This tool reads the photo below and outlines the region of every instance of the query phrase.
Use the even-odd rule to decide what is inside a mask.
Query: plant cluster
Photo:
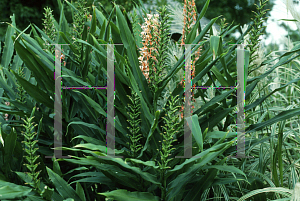
[[[236,154],[236,123],[235,110],[237,103],[235,89],[221,90],[193,90],[192,96],[201,106],[189,116],[183,117],[184,80],[174,78],[185,65],[185,54],[169,40],[171,12],[163,5],[156,14],[150,14],[142,5],[136,6],[131,21],[125,10],[116,4],[110,13],[104,12],[100,6],[92,6],[93,13],[89,14],[84,1],[70,2],[57,0],[61,15],[58,24],[54,19],[49,8],[45,9],[45,26],[43,30],[33,24],[29,35],[18,29],[13,16],[5,38],[4,51],[0,53],[1,67],[0,112],[7,115],[0,115],[0,200],[88,200],[146,200],[181,201],[221,199],[242,201],[250,198],[254,200],[297,199],[299,184],[299,154],[297,150],[300,140],[298,133],[299,123],[300,67],[298,59],[300,50],[299,42],[290,47],[284,54],[271,58],[265,57],[261,63],[260,58],[251,56],[258,52],[255,45],[245,52],[245,69],[256,62],[258,69],[266,64],[266,71],[245,79],[246,119],[245,158],[228,157]],[[193,86],[233,86],[237,77],[235,47],[229,45],[224,37],[238,28],[225,25],[225,19],[221,19],[221,28],[218,32],[212,27],[220,17],[213,18],[206,26],[200,28],[200,21],[208,8],[210,0],[206,2],[198,15],[194,0],[184,0],[182,37],[179,44],[192,44],[192,72]],[[114,142],[106,140],[107,108],[110,99],[106,95],[108,53],[114,55],[114,121],[115,135]],[[62,71],[62,86],[73,86],[73,89],[62,90],[61,114],[53,107],[55,94],[53,74],[55,59],[65,62]],[[243,34],[234,42],[239,43],[248,36],[251,44],[255,44],[259,31],[263,17],[257,13],[254,25],[243,29]],[[273,86],[257,99],[260,88],[256,84],[266,78],[270,78],[270,84],[274,84],[274,71],[284,84]],[[46,42],[68,44],[62,51],[61,58],[53,57],[53,52],[47,50]],[[25,123],[24,131],[6,121],[8,115],[19,115]],[[73,11],[71,24],[65,19],[64,9],[67,5]],[[54,127],[53,122],[56,117],[61,117],[61,132]],[[45,157],[53,155],[53,149],[62,151],[63,157],[54,155],[52,160]],[[107,143],[114,144],[113,156],[107,152]],[[92,89],[78,89],[74,86],[97,86]],[[112,52],[107,51],[106,44],[115,44]],[[269,104],[271,109],[263,109],[260,104]],[[186,157],[187,150],[191,150],[193,158]],[[190,133],[183,132],[183,126],[188,126]],[[26,168],[22,165],[24,156]],[[35,113],[36,106],[41,109]],[[260,5],[258,13],[263,11]],[[186,142],[192,146],[186,148]],[[57,138],[56,132],[62,134]]]

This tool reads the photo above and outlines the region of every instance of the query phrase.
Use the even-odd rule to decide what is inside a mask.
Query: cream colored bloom
[[[286,5],[287,11],[288,12],[289,10],[294,19],[295,19],[299,22],[295,22],[299,30],[300,30],[300,14],[299,9],[296,9],[300,7],[295,6],[295,4],[293,2],[293,0],[280,0]]]
[[[244,44],[250,44],[250,38],[249,33],[245,35],[244,38]],[[247,23],[246,25],[245,23],[243,27],[241,26],[240,26],[242,30],[243,35],[246,31],[247,31],[248,27]]]
[[[292,197],[291,196],[291,201],[300,201],[300,184],[298,181],[295,185],[295,186]]]
[[[150,21],[153,15],[151,14],[147,14],[147,16],[149,19]]]

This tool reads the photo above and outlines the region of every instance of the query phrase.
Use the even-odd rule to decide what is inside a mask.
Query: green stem
[[[161,183],[163,184],[161,190],[161,200],[164,201],[166,196],[166,184],[165,175],[165,171],[164,168],[161,172]],[[165,166],[164,162],[162,162],[162,166],[164,167]]]

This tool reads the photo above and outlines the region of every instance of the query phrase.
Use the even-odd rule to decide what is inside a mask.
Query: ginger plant
[[[246,44],[248,44],[249,52],[250,50],[249,66],[248,75],[252,73],[253,77],[260,76],[258,75],[264,74],[262,73],[266,71],[266,65],[262,66],[261,65],[262,61],[263,63],[264,54],[260,44],[261,39],[259,37],[263,34],[263,30],[264,30],[266,26],[262,26],[262,24],[267,18],[268,17],[264,17],[268,9],[264,9],[264,6],[267,4],[268,0],[262,1],[264,0],[260,0],[260,5],[255,4],[257,11],[258,12],[252,11],[255,15],[254,20],[252,17],[252,19],[254,23],[252,26],[253,27],[250,32],[246,35],[245,40]],[[259,81],[258,85],[258,89],[259,99],[261,96],[263,92],[264,96],[267,92],[268,93],[263,87],[266,83],[266,78]],[[263,105],[264,104],[260,103],[260,111],[262,116],[262,111],[264,111]],[[269,114],[267,114],[267,119],[270,119]],[[246,30],[247,26],[243,29]],[[254,97],[250,98],[253,99]]]
[[[77,39],[82,39],[82,35],[84,30],[84,25],[85,23],[91,16],[86,7],[86,2],[83,0],[78,0],[75,2],[75,6],[77,10],[78,11],[74,13],[73,22],[73,36],[72,38],[74,42],[74,44],[79,53],[77,54],[75,54],[77,59],[78,60],[82,60],[80,59],[82,52],[82,44],[74,41]]]
[[[131,92],[131,96],[127,95],[132,103],[133,104],[128,104],[128,109],[129,107],[130,112],[128,112],[130,119],[126,120],[130,123],[131,127],[132,128],[128,127],[126,128],[130,129],[131,135],[129,136],[131,141],[130,146],[130,152],[132,157],[134,158],[136,157],[139,150],[143,148],[138,142],[142,137],[141,138],[142,135],[137,133],[140,131],[139,124],[141,121],[141,119],[139,119],[140,109],[139,97],[138,96],[132,89]],[[129,142],[126,143],[129,144]]]
[[[44,20],[43,24],[44,26],[43,30],[48,37],[53,41],[55,41],[56,37],[55,35],[56,33],[56,29],[54,23],[54,17],[52,13],[54,11],[49,7],[44,8],[45,11],[44,16],[45,17]],[[53,55],[55,47],[52,45],[47,45],[47,48]],[[48,42],[49,44],[49,41]]]
[[[183,32],[181,42],[181,48],[184,48],[184,43],[185,45],[187,35],[191,32],[193,26],[195,25],[197,12],[196,6],[194,0],[184,0],[184,6],[183,11],[184,19]],[[196,55],[191,55],[191,78],[192,80],[195,76],[195,62],[199,59],[200,55],[201,47],[200,47],[195,54]],[[184,88],[185,86],[185,80],[183,77],[180,83],[177,83]],[[184,107],[182,103],[180,110],[181,114],[181,119],[183,119],[183,113]],[[194,96],[195,89],[196,84],[194,84],[192,89],[192,97],[195,97]],[[197,101],[193,98],[192,99],[191,106],[193,110],[194,108],[194,103]],[[185,98],[183,95],[183,99]],[[191,112],[193,112],[192,109]]]
[[[36,161],[39,157],[39,155],[35,156],[37,155],[35,154],[38,149],[39,148],[34,148],[38,140],[33,140],[35,136],[38,133],[32,131],[37,124],[33,125],[35,124],[32,121],[34,117],[33,115],[36,108],[37,107],[34,107],[30,118],[29,118],[25,115],[26,116],[26,120],[22,118],[21,119],[25,122],[25,126],[24,123],[22,126],[26,129],[25,132],[22,131],[23,136],[24,134],[25,140],[21,142],[25,144],[25,148],[23,149],[28,155],[29,156],[24,156],[27,160],[28,164],[24,163],[23,165],[27,167],[30,172],[24,172],[27,174],[32,178],[32,182],[30,183],[26,183],[24,184],[29,184],[34,187],[35,190],[40,194],[42,193],[40,189],[39,188],[40,184],[40,180],[39,175],[41,171],[41,170],[36,172],[37,167],[40,163],[35,164]]]
[[[168,36],[170,28],[169,19],[169,14],[165,6],[158,10],[158,14],[147,14],[147,18],[145,18],[145,23],[141,26],[142,30],[141,35],[143,43],[143,47],[140,50],[140,58],[139,56],[140,67],[149,84],[150,84],[150,88],[151,92],[155,95],[159,87],[158,87],[161,82],[166,75],[166,64],[167,52],[168,40],[169,42]],[[156,111],[157,104],[154,100],[154,111]],[[156,100],[156,97],[153,98]]]
[[[173,97],[170,92],[171,98],[171,102],[170,100],[168,106],[168,111],[164,108],[166,111],[165,117],[161,117],[165,120],[165,126],[162,126],[165,131],[166,132],[160,133],[163,137],[162,147],[160,153],[161,158],[161,162],[155,159],[158,163],[160,168],[160,177],[162,185],[161,194],[162,201],[163,200],[165,200],[167,191],[166,187],[167,187],[166,179],[165,177],[166,169],[170,168],[172,168],[168,166],[168,162],[172,160],[174,158],[168,158],[171,154],[172,150],[176,149],[175,148],[171,148],[173,142],[177,141],[177,139],[173,139],[173,136],[178,132],[179,132],[180,127],[179,126],[179,116],[176,115],[177,111],[180,106],[178,104],[179,98],[178,100],[178,95],[174,97]]]

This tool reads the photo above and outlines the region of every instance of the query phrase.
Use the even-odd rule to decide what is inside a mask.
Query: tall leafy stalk
[[[57,32],[54,23],[54,17],[52,13],[54,11],[49,7],[44,8],[45,11],[44,16],[44,20],[43,24],[44,26],[43,30],[48,37],[53,41],[55,41],[56,37],[55,35]],[[47,45],[47,49],[53,54],[54,54],[55,48],[53,45]],[[50,43],[49,40],[48,43]]]
[[[264,17],[268,9],[263,9],[267,3],[268,1],[269,0],[261,1],[263,0],[259,0],[260,4],[260,5],[255,4],[256,7],[258,12],[252,11],[253,12],[255,16],[253,20],[253,18],[251,18],[253,21],[252,29],[249,33],[249,41],[247,41],[249,49],[250,49],[249,70],[249,75],[254,69],[258,65],[252,62],[259,56],[256,54],[254,54],[258,51],[261,39],[259,38],[262,34],[263,36],[263,32],[266,27],[261,24],[268,18],[266,17]]]
[[[167,75],[166,68],[166,64],[167,54],[168,44],[169,40],[168,35],[170,31],[170,26],[169,13],[165,6],[163,6],[157,11],[159,12],[160,22],[158,30],[156,30],[156,37],[155,42],[156,40],[157,51],[155,52],[154,53],[157,60],[156,64],[155,64],[157,72],[150,71],[150,78],[151,76],[154,78],[154,82],[152,84],[150,89],[151,89],[154,94],[154,111],[156,111],[157,107],[157,103],[155,98],[158,87],[161,83],[163,78]]]
[[[263,54],[260,42],[261,40],[259,37],[263,34],[263,30],[267,27],[262,25],[263,23],[267,18],[268,17],[263,18],[266,13],[268,9],[263,10],[266,4],[267,4],[268,0],[262,1],[264,0],[260,0],[260,5],[255,4],[258,12],[252,11],[255,15],[254,19],[252,18],[253,22],[254,22],[251,30],[249,33],[249,41],[246,42],[249,43],[250,56],[249,61],[249,71],[248,69],[249,75],[252,71],[256,76],[258,74],[256,73],[262,74],[263,70],[257,69],[258,65],[260,65],[262,61],[260,63],[256,62],[257,59],[262,58],[262,54]],[[261,98],[261,92],[262,84],[260,83],[258,84],[259,90],[259,98]],[[260,103],[260,108],[261,115],[263,115],[262,113],[264,109],[262,103]],[[263,92],[265,96],[265,89]],[[266,79],[264,79],[259,82],[261,82]],[[268,113],[268,119],[270,118]],[[268,129],[267,127],[267,131],[268,133]]]
[[[134,158],[136,157],[139,150],[143,148],[142,145],[138,144],[140,139],[142,138],[142,135],[137,133],[140,131],[139,124],[141,121],[140,117],[139,119],[140,109],[140,101],[138,96],[132,89],[131,92],[131,97],[127,95],[129,98],[132,104],[128,104],[129,111],[128,114],[130,118],[130,119],[127,120],[130,124],[132,126],[127,128],[130,129],[130,133],[131,132],[129,136],[131,141],[130,145],[130,149],[132,158]],[[129,144],[129,142],[126,143]]]
[[[161,158],[161,162],[157,161],[159,165],[160,169],[161,180],[162,186],[161,200],[165,200],[166,196],[167,185],[166,182],[166,174],[165,176],[166,169],[170,168],[167,163],[174,159],[172,158],[167,158],[171,155],[171,151],[175,149],[176,148],[171,148],[173,142],[177,141],[177,139],[173,139],[174,135],[178,132],[179,132],[180,127],[179,126],[179,116],[175,115],[179,107],[178,104],[179,98],[178,100],[178,95],[174,97],[173,97],[170,92],[171,97],[171,101],[169,101],[169,105],[168,110],[165,109],[167,114],[164,115],[167,117],[161,117],[163,118],[165,122],[165,126],[162,126],[165,131],[159,134],[161,134],[163,138],[162,147],[160,153]]]
[[[23,156],[27,159],[28,163],[29,164],[23,164],[28,168],[30,172],[26,172],[32,179],[32,183],[24,183],[34,186],[34,189],[40,194],[41,192],[39,186],[40,188],[40,182],[39,175],[42,170],[36,172],[36,168],[38,167],[39,163],[35,164],[36,161],[39,157],[39,155],[35,156],[37,155],[35,154],[38,149],[39,148],[34,148],[38,140],[33,140],[33,139],[37,133],[32,131],[37,124],[34,125],[34,121],[33,123],[32,121],[34,117],[33,115],[36,108],[34,107],[30,118],[29,119],[26,115],[26,120],[22,118],[21,118],[26,124],[24,125],[23,123],[23,127],[26,129],[24,133],[22,130],[23,136],[24,134],[25,140],[21,142],[25,144],[25,148],[24,149],[28,156]]]
[[[77,61],[81,61],[81,57],[83,50],[83,44],[79,44],[79,43],[74,41],[77,39],[82,39],[84,29],[84,25],[88,18],[90,18],[90,14],[87,9],[85,0],[78,0],[75,2],[75,6],[77,10],[74,14],[73,19],[73,38],[74,44],[79,53],[75,55],[77,59]]]
[[[194,0],[184,0],[184,5],[183,12],[184,18],[183,33],[181,41],[181,48],[184,48],[184,44],[186,44],[187,35],[191,32],[192,29],[196,22],[197,11],[196,6]],[[199,58],[200,56],[201,46],[194,55],[191,55],[191,78],[192,80],[195,76],[195,63]],[[194,98],[195,88],[196,84],[194,84],[192,90],[192,104],[191,106],[193,110],[194,108],[194,104],[196,100]],[[180,84],[178,85],[184,88],[185,86],[185,78],[182,78],[181,82],[177,84]],[[183,119],[184,113],[184,107],[182,103],[180,110],[181,114],[181,119]],[[182,99],[185,100],[185,98],[183,95]],[[184,75],[185,77],[185,73],[184,71]],[[191,112],[193,112],[192,109]]]

